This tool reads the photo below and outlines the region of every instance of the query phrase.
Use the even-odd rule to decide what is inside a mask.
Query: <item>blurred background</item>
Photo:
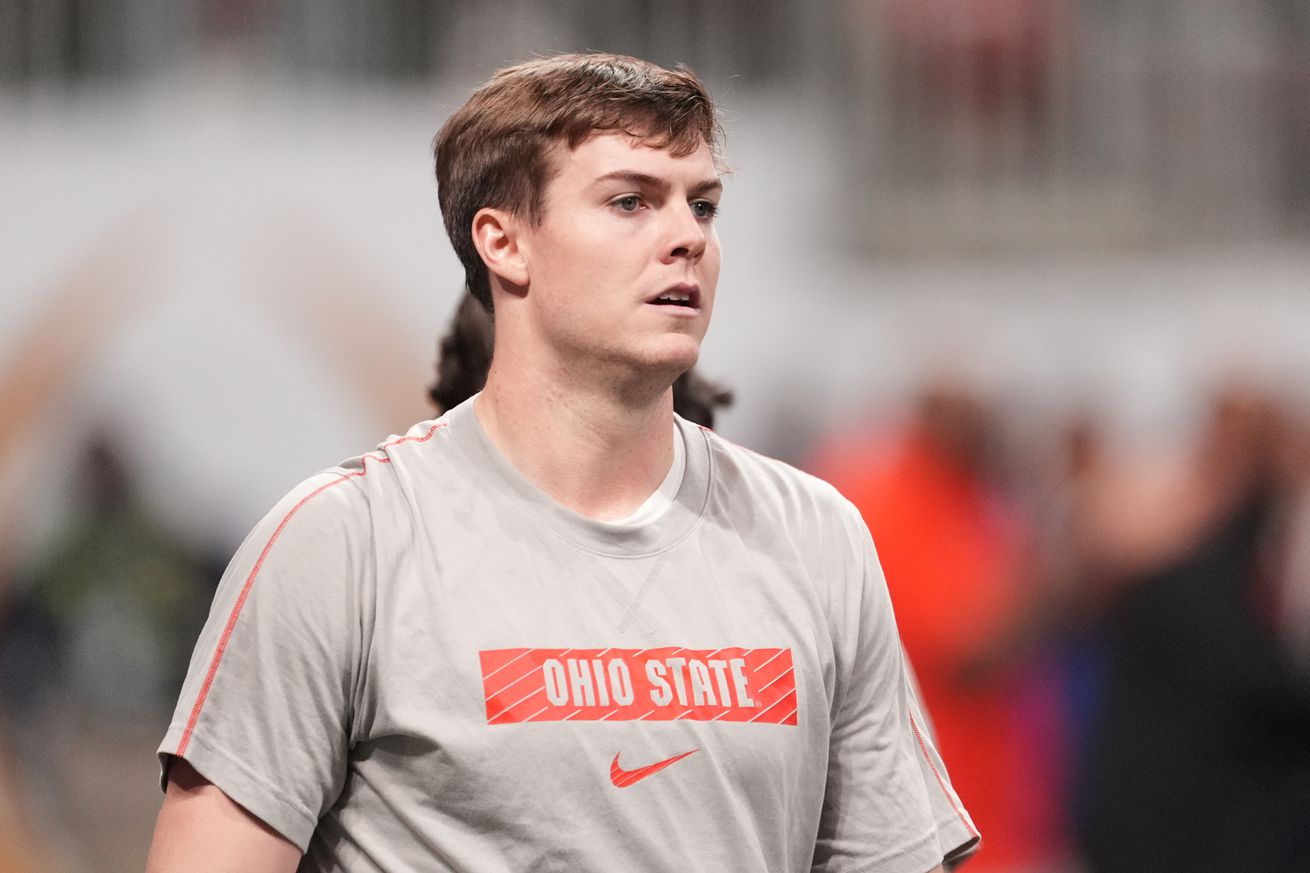
[[[441,121],[498,67],[536,55],[595,48],[690,65],[709,82],[723,109],[730,175],[719,227],[726,255],[716,315],[699,370],[736,392],[716,426],[726,437],[828,477],[862,509],[879,545],[901,626],[946,762],[986,841],[973,871],[1310,870],[1310,167],[1310,3],[1305,0],[681,0],[575,0],[557,3],[396,0],[1,0],[0,13],[0,873],[141,870],[160,798],[154,754],[217,577],[244,534],[295,482],[425,418],[436,342],[460,299],[462,275],[441,229],[428,150]]]

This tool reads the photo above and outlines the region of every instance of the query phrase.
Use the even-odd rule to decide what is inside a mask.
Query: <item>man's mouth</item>
[[[656,305],[680,307],[694,309],[698,309],[700,302],[700,291],[696,285],[679,285],[665,290],[658,296],[646,302]]]

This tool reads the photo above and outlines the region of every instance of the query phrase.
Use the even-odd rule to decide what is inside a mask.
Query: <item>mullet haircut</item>
[[[472,240],[472,221],[479,209],[491,207],[529,218],[535,225],[542,220],[544,190],[552,175],[550,149],[562,142],[572,149],[598,130],[628,133],[680,157],[692,153],[704,142],[718,161],[721,133],[711,98],[703,83],[685,65],[671,71],[633,57],[583,52],[538,59],[501,70],[448,119],[435,139],[434,151],[439,202],[446,231],[463,266],[469,291],[490,312],[492,308],[489,276]]]

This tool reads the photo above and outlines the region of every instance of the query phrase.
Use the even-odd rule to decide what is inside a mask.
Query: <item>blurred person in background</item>
[[[1281,641],[1297,681],[1303,685],[1310,685],[1310,421],[1301,409],[1299,415],[1289,415],[1286,461],[1286,480],[1289,496],[1286,525],[1281,560],[1276,569],[1279,586],[1274,613]]]
[[[993,406],[963,379],[945,375],[931,380],[919,394],[905,424],[898,428],[880,424],[831,435],[815,451],[808,467],[835,485],[859,508],[872,533],[887,576],[904,646],[920,682],[922,700],[954,779],[988,844],[986,849],[968,867],[983,871],[1046,871],[1064,859],[1059,797],[1064,755],[1058,719],[1058,685],[1010,638],[1035,595],[1030,572],[1030,518],[1000,476],[1000,428]]]
[[[1293,484],[1288,465],[1295,435],[1282,404],[1264,391],[1234,381],[1215,392],[1195,446],[1176,457],[1152,459],[1145,464],[1102,464],[1101,473],[1087,478],[1074,528],[1087,590],[1078,607],[1093,617],[1100,675],[1077,786],[1078,833],[1090,869],[1110,873],[1171,869],[1203,871],[1310,870],[1310,697],[1278,640],[1279,591],[1306,583],[1279,579],[1280,572],[1305,570],[1285,557]]]
[[[561,55],[502,70],[449,119],[436,140],[437,177],[443,216],[472,293],[494,314],[494,351],[483,391],[441,417],[301,485],[250,536],[225,576],[161,752],[166,785],[149,870],[610,869],[714,869],[936,871],[979,841],[930,740],[918,727],[885,584],[868,534],[854,509],[824,483],[736,447],[674,415],[672,383],[696,363],[717,288],[718,127],[710,98],[694,75],[612,55]]]
[[[151,809],[125,781],[137,777],[138,752],[165,716],[182,683],[186,655],[204,621],[217,573],[208,557],[182,541],[154,516],[137,494],[131,468],[109,430],[90,434],[73,472],[75,511],[30,567],[16,569],[0,608],[0,746],[0,770],[22,788],[21,803],[7,824],[21,831],[9,838],[41,847],[32,859],[94,860],[97,869],[123,869],[140,864],[140,844],[123,835],[148,833]],[[61,835],[54,841],[20,833],[25,827]]]
[[[472,294],[466,292],[461,299],[446,333],[439,342],[435,378],[429,389],[428,396],[439,414],[454,408],[484,388],[491,361],[494,342],[494,329],[491,314]],[[674,412],[685,419],[708,428],[713,428],[717,411],[733,404],[733,393],[700,376],[694,368],[677,377],[672,386]]]
[[[213,589],[205,580],[205,562],[181,544],[144,509],[134,494],[129,471],[115,442],[104,433],[93,435],[84,448],[76,479],[80,499],[75,517],[25,579],[19,579],[0,616],[0,685],[7,713],[23,721],[54,699],[85,720],[151,720],[165,711],[180,686],[183,673],[180,666],[205,615],[204,604]]]

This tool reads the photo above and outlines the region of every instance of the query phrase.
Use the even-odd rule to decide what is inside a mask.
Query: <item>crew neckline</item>
[[[649,523],[631,525],[601,521],[583,516],[558,503],[516,469],[488,438],[474,410],[477,394],[448,412],[445,416],[452,441],[471,462],[471,468],[539,525],[581,548],[614,556],[638,556],[663,550],[685,537],[702,517],[708,498],[711,475],[711,459],[706,436],[698,426],[674,414],[674,422],[685,449],[685,466],[681,481],[669,506]]]
[[[685,442],[676,424],[672,426],[674,457],[669,470],[659,486],[630,514],[620,519],[606,520],[611,524],[625,526],[634,526],[649,523],[658,518],[673,503],[685,473],[686,463]]]

